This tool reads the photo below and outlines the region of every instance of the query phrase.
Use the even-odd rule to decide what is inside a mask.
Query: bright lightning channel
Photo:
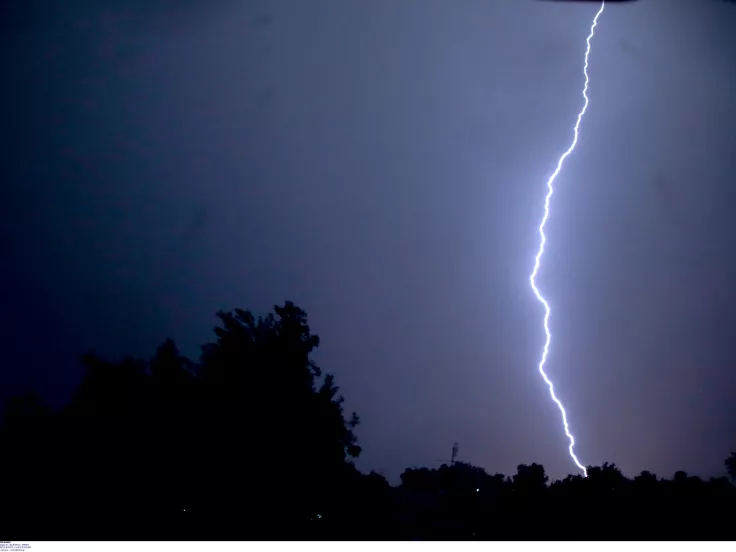
[[[587,70],[592,38],[593,38],[598,19],[604,10],[605,1],[601,1],[601,6],[594,18],[586,42],[587,46],[583,70],[585,81],[582,93],[584,100],[584,104],[578,115],[574,129],[574,137],[572,143],[559,159],[555,170],[547,181],[547,193],[544,206],[544,214],[539,227],[539,232],[541,239],[538,251],[536,255],[534,267],[529,279],[533,292],[545,308],[544,323],[546,338],[541,359],[538,366],[538,370],[548,387],[552,399],[558,407],[561,413],[565,433],[569,441],[569,455],[580,470],[587,478],[587,470],[580,462],[574,452],[575,439],[570,431],[565,408],[554,392],[554,386],[544,369],[548,354],[551,340],[551,334],[549,329],[550,307],[548,302],[542,295],[537,287],[535,282],[540,266],[540,261],[545,249],[546,237],[544,230],[549,214],[550,200],[554,192],[553,184],[560,171],[565,160],[574,150],[578,141],[580,123],[587,109],[589,101],[587,94],[589,79]]]

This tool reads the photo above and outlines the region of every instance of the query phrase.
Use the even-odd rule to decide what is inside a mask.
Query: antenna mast
[[[452,467],[454,464],[458,454],[459,446],[458,442],[454,442],[453,444],[452,451],[451,462],[450,466]]]

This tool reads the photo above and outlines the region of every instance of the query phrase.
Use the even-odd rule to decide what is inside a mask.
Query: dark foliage
[[[487,474],[483,469],[459,461],[436,469],[414,468],[404,470],[399,487],[391,487],[382,475],[360,473],[350,461],[361,453],[353,432],[359,421],[356,413],[346,419],[333,375],[323,374],[309,356],[319,343],[302,310],[289,302],[265,317],[256,318],[249,311],[220,312],[215,342],[203,346],[199,364],[182,357],[173,341],[167,339],[148,362],[129,358],[113,364],[89,355],[82,359],[87,373],[67,406],[56,413],[31,394],[8,401],[0,436],[3,491],[0,537],[7,540],[374,539],[731,539],[735,537],[736,490],[726,478],[704,480],[678,471],[670,481],[645,471],[633,479],[626,478],[613,463],[587,469],[590,477],[572,476],[550,483],[542,465],[519,465],[514,477]],[[736,452],[725,461],[728,474],[736,479]]]

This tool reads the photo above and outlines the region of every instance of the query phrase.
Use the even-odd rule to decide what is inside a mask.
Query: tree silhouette
[[[355,469],[348,461],[361,453],[354,431],[360,420],[355,413],[345,420],[339,390],[332,375],[321,376],[320,368],[309,357],[320,341],[310,330],[305,312],[289,301],[263,318],[243,310],[217,313],[222,325],[215,328],[216,341],[203,346],[199,364],[182,357],[172,339],[166,340],[149,361],[127,358],[114,364],[89,354],[81,358],[86,373],[68,404],[57,414],[45,408],[35,396],[20,397],[7,404],[2,438],[28,451],[31,460],[3,459],[4,472],[17,474],[10,489],[27,498],[14,501],[16,527],[24,527],[34,517],[45,516],[51,520],[47,527],[57,539],[66,535],[89,538],[91,530],[112,538],[137,532],[176,530],[180,535],[238,527],[242,535],[263,536],[297,534],[315,512],[326,518],[339,515],[346,481],[355,481]],[[57,452],[51,460],[43,448]],[[50,504],[58,508],[51,517]]]
[[[535,463],[528,465],[521,464],[517,468],[517,474],[513,476],[514,490],[518,493],[530,496],[538,495],[544,492],[548,481],[548,477],[543,466]]]
[[[731,452],[730,456],[725,460],[725,463],[727,470],[728,475],[733,479],[736,480],[736,452]]]
[[[345,415],[343,398],[332,374],[324,374],[311,357],[320,339],[311,333],[305,311],[288,301],[261,318],[245,310],[219,312],[214,341],[204,345],[198,363],[184,357],[170,338],[164,341],[149,360],[127,358],[111,363],[91,354],[81,357],[84,375],[68,403],[56,412],[30,393],[6,402],[0,439],[6,453],[0,456],[3,489],[8,500],[0,502],[0,525],[4,538],[34,540],[89,539],[387,539],[707,539],[736,537],[733,521],[736,510],[736,487],[725,477],[702,479],[679,470],[668,480],[645,470],[631,480],[613,463],[587,467],[588,478],[573,474],[550,483],[542,464],[520,464],[514,477],[487,473],[483,468],[459,461],[433,469],[413,466],[401,474],[401,485],[393,486],[379,473],[362,474],[352,462],[362,452],[354,432],[360,421],[355,413]],[[729,477],[736,478],[736,452],[724,461]]]

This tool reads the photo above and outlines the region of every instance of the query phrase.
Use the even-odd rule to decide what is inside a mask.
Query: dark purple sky
[[[336,375],[350,407],[362,415],[360,468],[381,470],[393,480],[403,468],[448,458],[453,441],[460,441],[460,458],[494,471],[513,472],[517,463],[543,462],[552,478],[574,472],[557,411],[535,369],[543,342],[542,311],[528,288],[547,178],[570,141],[575,116],[581,105],[582,60],[595,4],[505,0],[288,0],[184,2],[176,12],[163,0],[46,2],[36,0],[0,13],[2,84],[0,338],[3,355],[2,396],[30,387],[57,398],[69,392],[80,372],[73,355],[91,347],[108,356],[149,354],[169,335],[192,357],[211,336],[215,310],[242,307],[261,313],[290,298],[305,308],[322,343],[316,360]],[[736,447],[735,282],[736,233],[730,227],[736,165],[736,5],[698,0],[643,0],[608,7],[599,21],[590,62],[590,103],[578,148],[558,178],[539,285],[553,306],[553,340],[548,368],[567,409],[583,463],[617,462],[629,476],[647,468],[667,477],[679,468],[700,475],[722,474],[722,460]]]

